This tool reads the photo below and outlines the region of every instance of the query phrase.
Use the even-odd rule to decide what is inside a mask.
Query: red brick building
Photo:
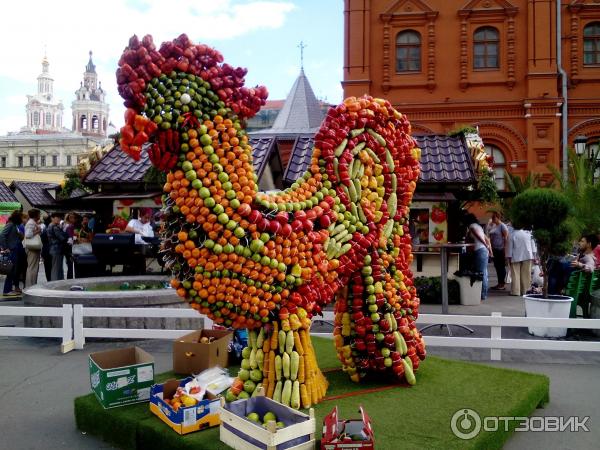
[[[589,144],[597,144],[600,134],[600,3],[589,0],[561,1],[559,20],[555,0],[345,0],[345,42],[343,87],[345,96],[368,94],[387,98],[410,119],[415,133],[445,133],[464,125],[476,125],[488,150],[495,157],[499,187],[503,187],[504,170],[518,174],[532,172],[548,174],[547,165],[561,166],[564,154],[563,141],[572,148],[575,136],[586,136]],[[559,32],[561,45],[556,45]],[[566,77],[561,77],[561,67]]]

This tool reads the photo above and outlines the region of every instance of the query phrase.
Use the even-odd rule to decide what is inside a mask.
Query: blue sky
[[[93,4],[72,0],[59,0],[55,2],[21,0],[4,6],[0,21],[0,105],[0,135],[19,130],[25,123],[26,94],[36,94],[36,79],[41,71],[41,62],[46,50],[54,83],[55,98],[61,99],[65,108],[63,123],[69,128],[72,120],[70,106],[82,78],[90,49],[111,108],[110,119],[117,127],[122,126],[124,109],[116,88],[115,73],[118,59],[132,34],[152,34],[156,44],[174,38],[185,31],[194,42],[203,42],[218,49],[230,65],[247,67],[246,85],[265,84],[272,100],[285,98],[300,70],[300,41],[304,41],[304,70],[318,98],[336,103],[342,100],[343,30],[343,0],[174,0],[164,1],[146,0],[106,1],[98,3],[101,9],[93,12],[89,9]]]

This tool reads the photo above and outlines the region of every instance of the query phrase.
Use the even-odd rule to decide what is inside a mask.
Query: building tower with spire
[[[106,137],[109,121],[109,107],[105,100],[105,93],[98,81],[98,77],[96,71],[95,66],[92,60],[92,51],[89,51],[89,58],[80,87],[76,92],[76,100],[72,102],[73,125],[73,131],[78,132],[86,136]]]
[[[42,72],[37,78],[37,94],[33,95],[27,95],[26,115],[27,115],[26,127],[23,127],[21,131],[29,133],[45,133],[60,132],[62,129],[63,106],[61,101],[55,101],[53,91],[53,79],[49,73],[49,62],[45,55],[42,62]]]

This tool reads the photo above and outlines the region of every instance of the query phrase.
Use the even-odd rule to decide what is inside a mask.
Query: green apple
[[[277,422],[277,418],[275,414],[273,412],[269,411],[263,415],[263,421],[265,424],[269,422],[269,421],[273,421]]]
[[[244,382],[244,391],[245,391],[250,394],[254,391],[256,387],[256,383],[253,381],[249,379]]]
[[[204,199],[204,206],[208,207],[206,208],[211,208],[215,207],[216,203],[214,199],[212,197],[208,197]],[[195,180],[198,181],[200,180]]]
[[[248,420],[258,423],[260,423],[260,419],[259,415],[255,412],[251,412],[253,413],[250,413],[246,416]]]
[[[264,246],[264,242],[263,241],[258,239],[255,239],[251,241],[250,245],[250,249],[253,253],[257,253],[261,251]]]
[[[226,391],[225,400],[227,402],[232,402],[236,400],[237,400],[237,396],[232,393],[230,389]]]
[[[250,371],[250,380],[255,381],[253,382],[258,382],[262,381],[263,377],[262,371],[258,369],[254,369]]]

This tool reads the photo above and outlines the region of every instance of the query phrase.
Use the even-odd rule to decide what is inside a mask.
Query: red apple
[[[262,218],[257,224],[257,228],[261,231],[265,231],[269,230],[271,221],[265,218]]]
[[[248,221],[251,223],[256,224],[262,219],[262,214],[257,210],[253,210],[249,213],[248,217]]]
[[[280,221],[276,220],[271,220],[269,224],[269,230],[272,234],[276,234],[281,230],[282,226]]]

